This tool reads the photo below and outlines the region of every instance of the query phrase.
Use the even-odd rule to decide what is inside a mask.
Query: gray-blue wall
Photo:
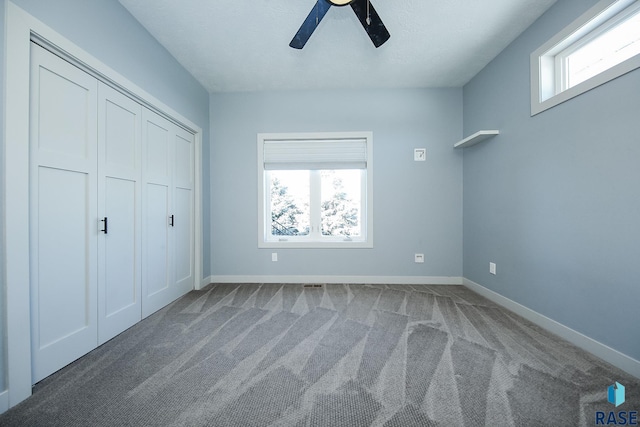
[[[530,89],[529,54],[592,6],[597,0],[561,0],[464,87],[464,132],[469,134],[481,129],[500,129],[500,136],[464,150],[464,273],[465,277],[636,359],[640,359],[640,285],[640,70],[636,70],[536,116],[530,117]],[[497,276],[489,275],[489,261],[497,262]]]
[[[6,388],[5,378],[6,366],[5,343],[6,339],[5,320],[6,310],[4,309],[5,305],[4,255],[4,227],[0,222],[0,393]],[[4,52],[5,38],[4,34],[5,26],[5,8],[6,0],[0,1],[0,139],[4,139],[4,75],[5,65]],[[4,218],[4,173],[0,173],[0,215]],[[4,169],[4,144],[0,142],[0,164]]]
[[[209,164],[209,94],[129,13],[117,0],[57,0],[53,1],[33,0],[11,0],[15,4],[46,24],[81,48],[196,124],[203,129],[202,154],[202,164],[203,178],[202,186],[203,200],[203,271],[206,278],[210,273],[210,234],[208,218],[210,213],[209,196],[210,187]]]
[[[462,109],[462,89],[440,89],[436,90],[381,90],[212,94],[210,103],[212,143],[212,270],[214,275],[301,275],[462,276],[462,154],[453,150],[452,145],[461,135]],[[321,132],[373,130],[374,151],[374,249],[258,249],[257,151],[256,134],[262,132]],[[413,148],[426,147],[428,161],[423,163],[413,161]],[[425,253],[425,264],[414,264],[415,252]],[[279,262],[271,262],[271,252],[279,252]]]

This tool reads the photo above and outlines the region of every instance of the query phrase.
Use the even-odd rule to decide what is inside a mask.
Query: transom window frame
[[[356,132],[321,132],[299,133],[258,133],[257,138],[258,206],[258,248],[337,248],[343,249],[350,248],[373,248],[373,133],[369,131],[360,131]],[[358,141],[364,141],[366,145],[366,165],[357,167],[363,170],[362,186],[364,185],[361,206],[362,236],[356,237],[347,237],[323,236],[319,233],[311,233],[306,236],[298,236],[276,237],[270,234],[270,214],[269,201],[266,196],[269,192],[268,184],[265,173],[270,168],[265,166],[265,144],[277,142],[285,146],[289,143],[308,142],[312,144],[326,142],[334,144],[341,141],[347,142]],[[308,170],[317,169],[317,164],[310,163]],[[319,191],[318,187],[312,185],[311,191]],[[286,164],[281,170],[287,170]]]
[[[579,48],[612,27],[612,22],[615,22],[635,8],[639,7],[640,0],[601,0],[581,16],[533,52],[530,56],[531,84],[531,117],[640,67],[640,53],[572,87],[567,88],[563,83],[564,74],[561,69],[564,58],[573,51]]]

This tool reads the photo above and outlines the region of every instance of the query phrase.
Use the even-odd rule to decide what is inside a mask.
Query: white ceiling
[[[371,0],[391,35],[389,41],[376,50],[350,7],[332,7],[302,50],[290,48],[289,43],[317,0],[119,0],[122,5],[210,92],[304,89],[440,87],[459,87],[466,83],[557,0]]]

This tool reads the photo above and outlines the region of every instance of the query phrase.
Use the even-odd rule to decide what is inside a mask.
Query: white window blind
[[[271,140],[265,139],[263,146],[264,170],[298,170],[343,169],[367,169],[367,140],[363,138],[347,138],[345,139],[303,139]]]

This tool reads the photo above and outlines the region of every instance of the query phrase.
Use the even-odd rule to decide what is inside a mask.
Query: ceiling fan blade
[[[350,4],[356,15],[375,46],[377,48],[386,42],[390,37],[390,35],[384,24],[371,3],[367,4],[368,0],[355,0]],[[369,22],[367,22],[367,17],[371,18]],[[367,14],[367,7],[369,12]]]
[[[290,47],[298,49],[302,49],[331,6],[328,0],[317,0],[315,5],[290,43]]]

